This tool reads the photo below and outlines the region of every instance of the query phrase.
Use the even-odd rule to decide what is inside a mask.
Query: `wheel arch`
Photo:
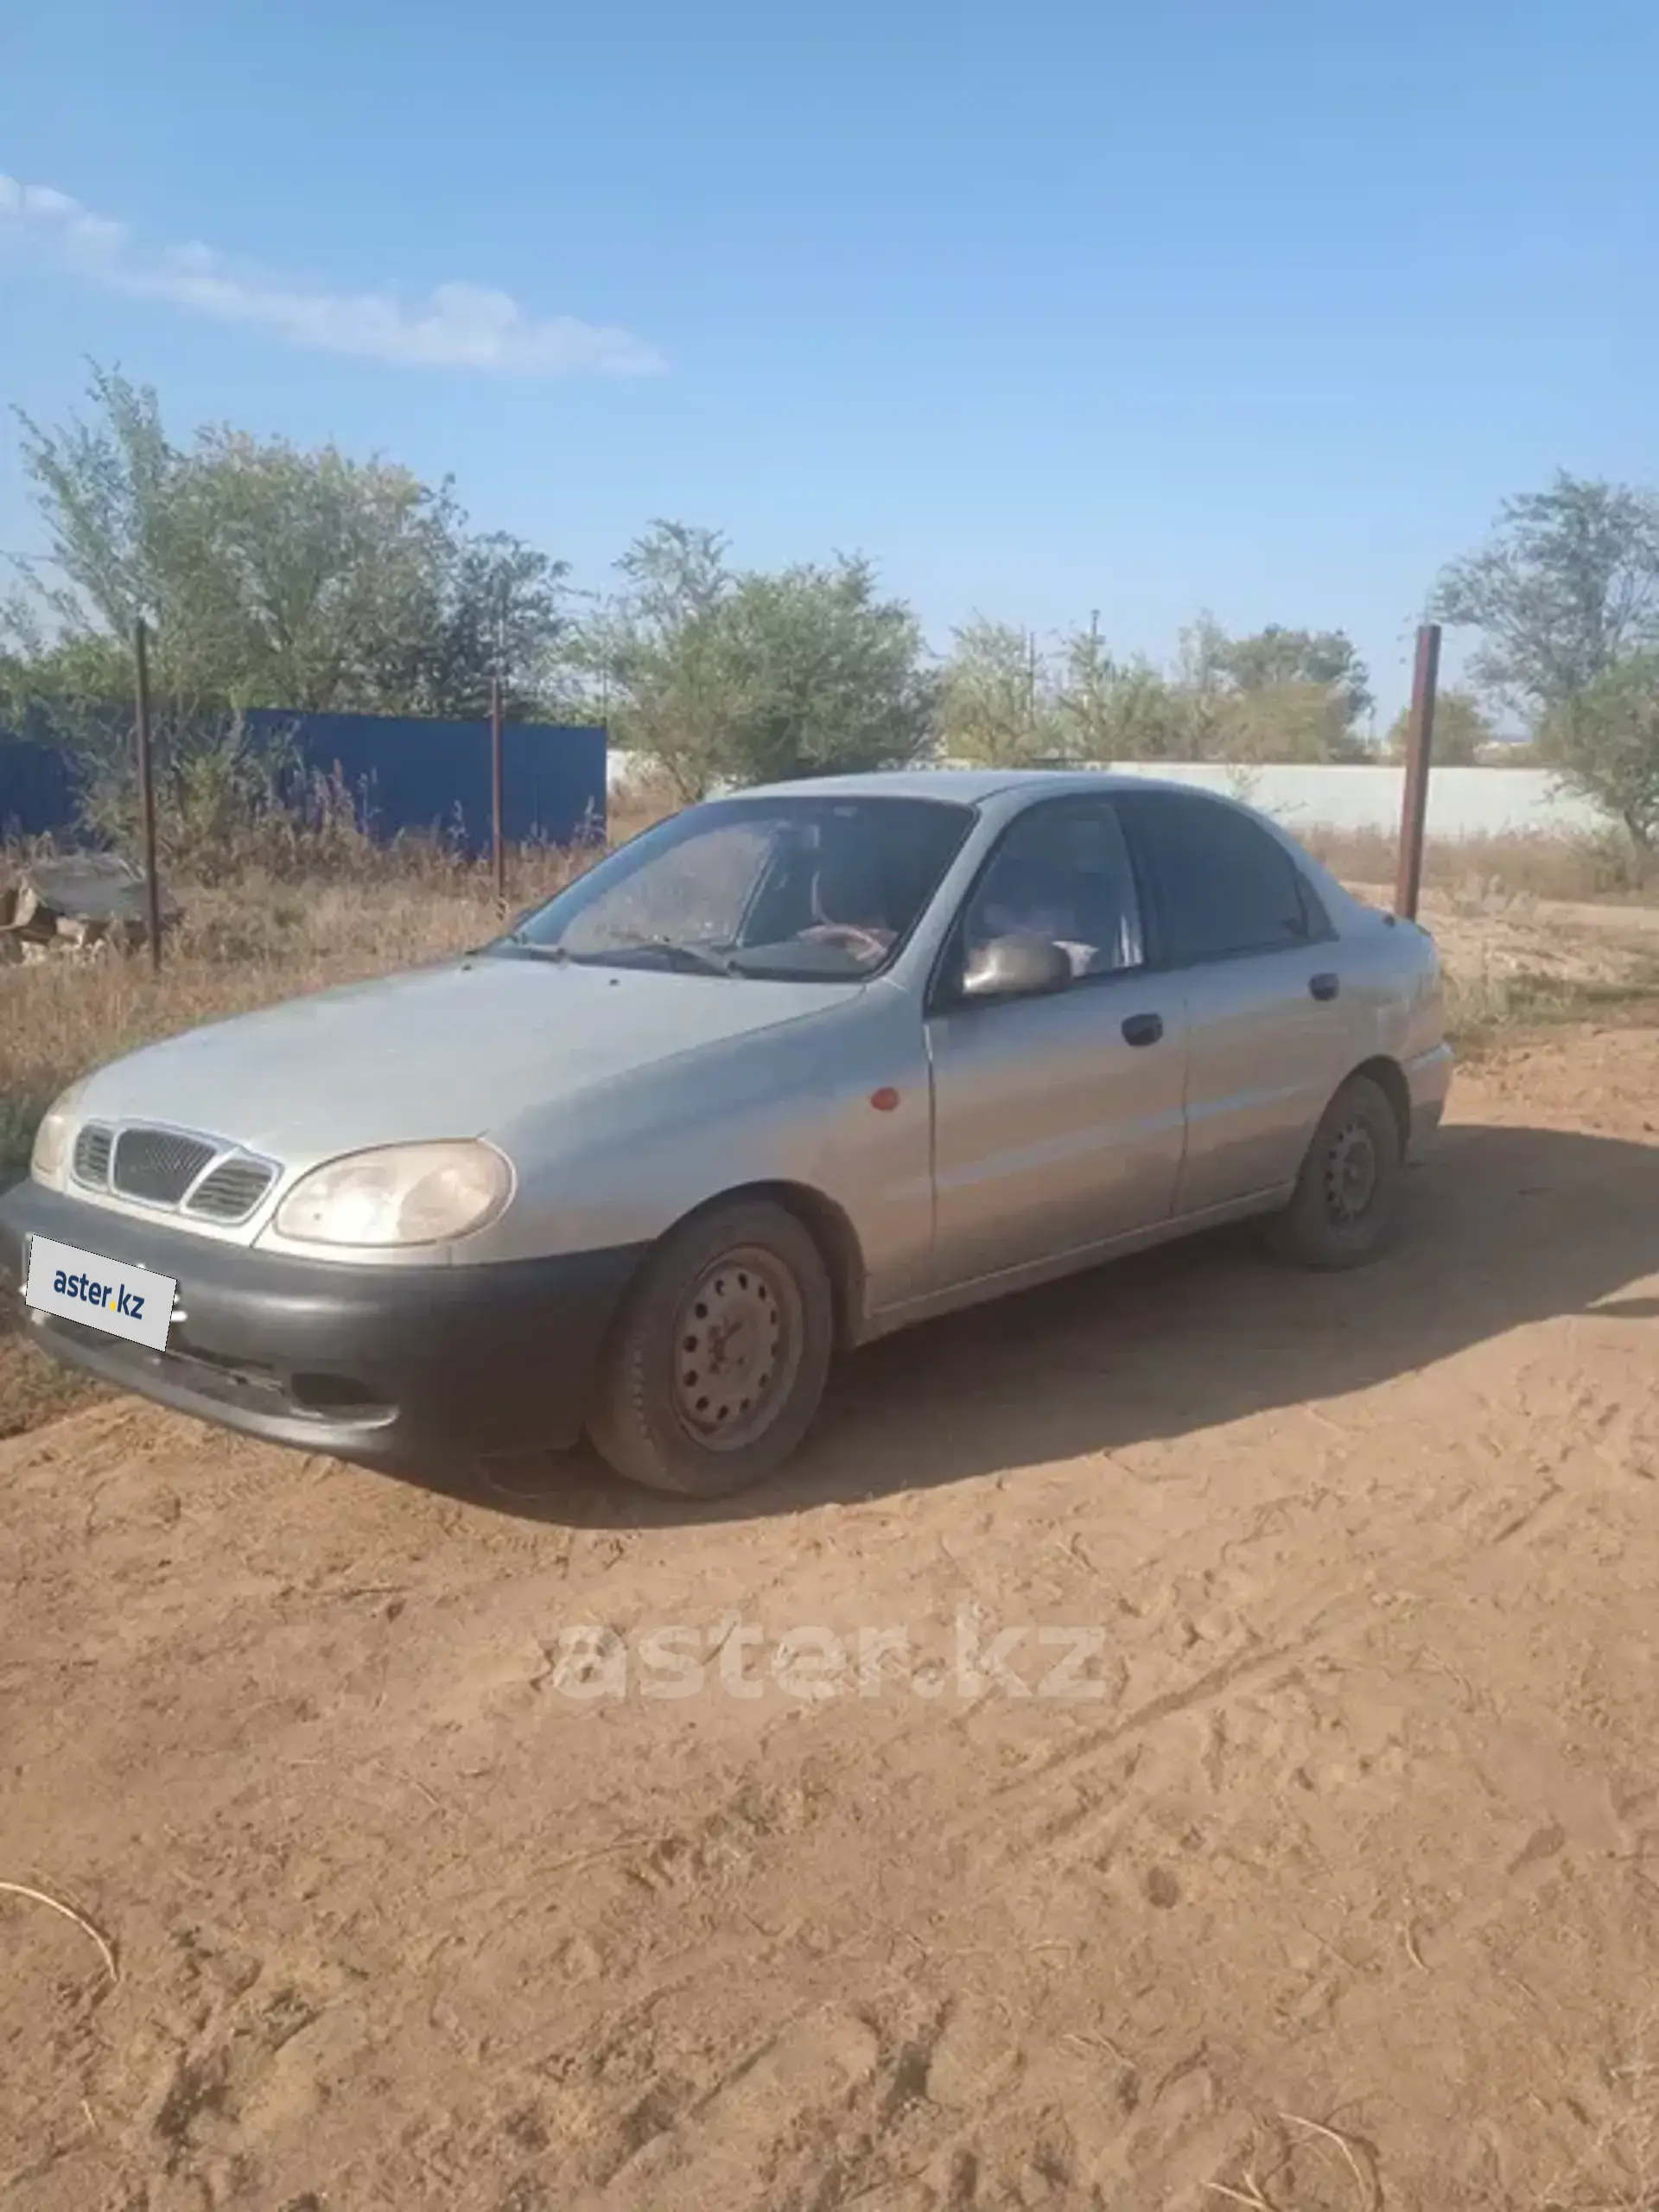
[[[1345,1084],[1361,1077],[1375,1082],[1389,1103],[1399,1134],[1401,1159],[1404,1159],[1409,1151],[1411,1137],[1412,1106],[1409,1085],[1405,1072],[1398,1061],[1385,1054],[1375,1055],[1352,1068],[1344,1080]]]
[[[680,1216],[657,1240],[659,1243],[690,1223],[731,1205],[768,1200],[794,1215],[815,1242],[829,1273],[834,1301],[836,1349],[847,1349],[859,1339],[865,1309],[866,1268],[861,1244],[849,1215],[836,1202],[810,1185],[784,1179],[766,1179],[724,1189]]]

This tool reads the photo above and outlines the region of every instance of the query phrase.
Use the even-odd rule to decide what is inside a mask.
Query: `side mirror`
[[[971,954],[963,970],[961,989],[963,999],[973,1001],[1020,997],[1041,995],[1065,988],[1074,979],[1071,960],[1059,945],[1046,938],[1014,934],[994,939]]]

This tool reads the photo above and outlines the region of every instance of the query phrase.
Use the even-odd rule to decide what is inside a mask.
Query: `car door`
[[[966,898],[936,979],[926,1025],[934,1098],[935,1282],[938,1290],[1046,1264],[1169,1218],[1182,1154],[1185,1039],[1178,984],[1147,974],[1139,896],[1118,820],[1109,799],[1065,798],[1038,802],[1009,825]],[[1069,985],[1036,997],[972,1000],[961,995],[964,963],[977,942],[1007,934],[1036,934],[1065,944],[1076,970]]]
[[[1152,905],[1151,933],[1167,986],[1180,994],[1186,1029],[1186,1145],[1174,1205],[1182,1217],[1249,1198],[1294,1181],[1317,1119],[1353,1061],[1352,999],[1344,999],[1343,949],[1310,883],[1282,842],[1244,810],[1200,792],[1123,793],[1121,816]]]

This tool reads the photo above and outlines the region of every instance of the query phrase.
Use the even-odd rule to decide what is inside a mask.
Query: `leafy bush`
[[[1626,830],[1641,869],[1650,866],[1659,838],[1659,650],[1630,656],[1611,666],[1581,693],[1562,702],[1548,716],[1540,735],[1540,751],[1570,789],[1589,798]]]

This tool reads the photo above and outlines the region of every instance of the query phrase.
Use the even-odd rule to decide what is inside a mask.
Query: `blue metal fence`
[[[364,826],[376,837],[434,830],[475,854],[488,851],[492,830],[490,742],[486,724],[364,715],[316,715],[262,709],[246,713],[244,724],[255,743],[275,741],[292,749],[306,773],[340,778],[351,795]],[[508,722],[503,732],[503,825],[508,841],[569,843],[582,836],[602,837],[606,830],[607,733],[602,727]],[[70,762],[60,748],[0,735],[0,835],[60,835],[75,828],[76,785]]]
[[[60,747],[0,733],[0,836],[55,835],[70,827],[75,822],[79,790],[70,761]]]

